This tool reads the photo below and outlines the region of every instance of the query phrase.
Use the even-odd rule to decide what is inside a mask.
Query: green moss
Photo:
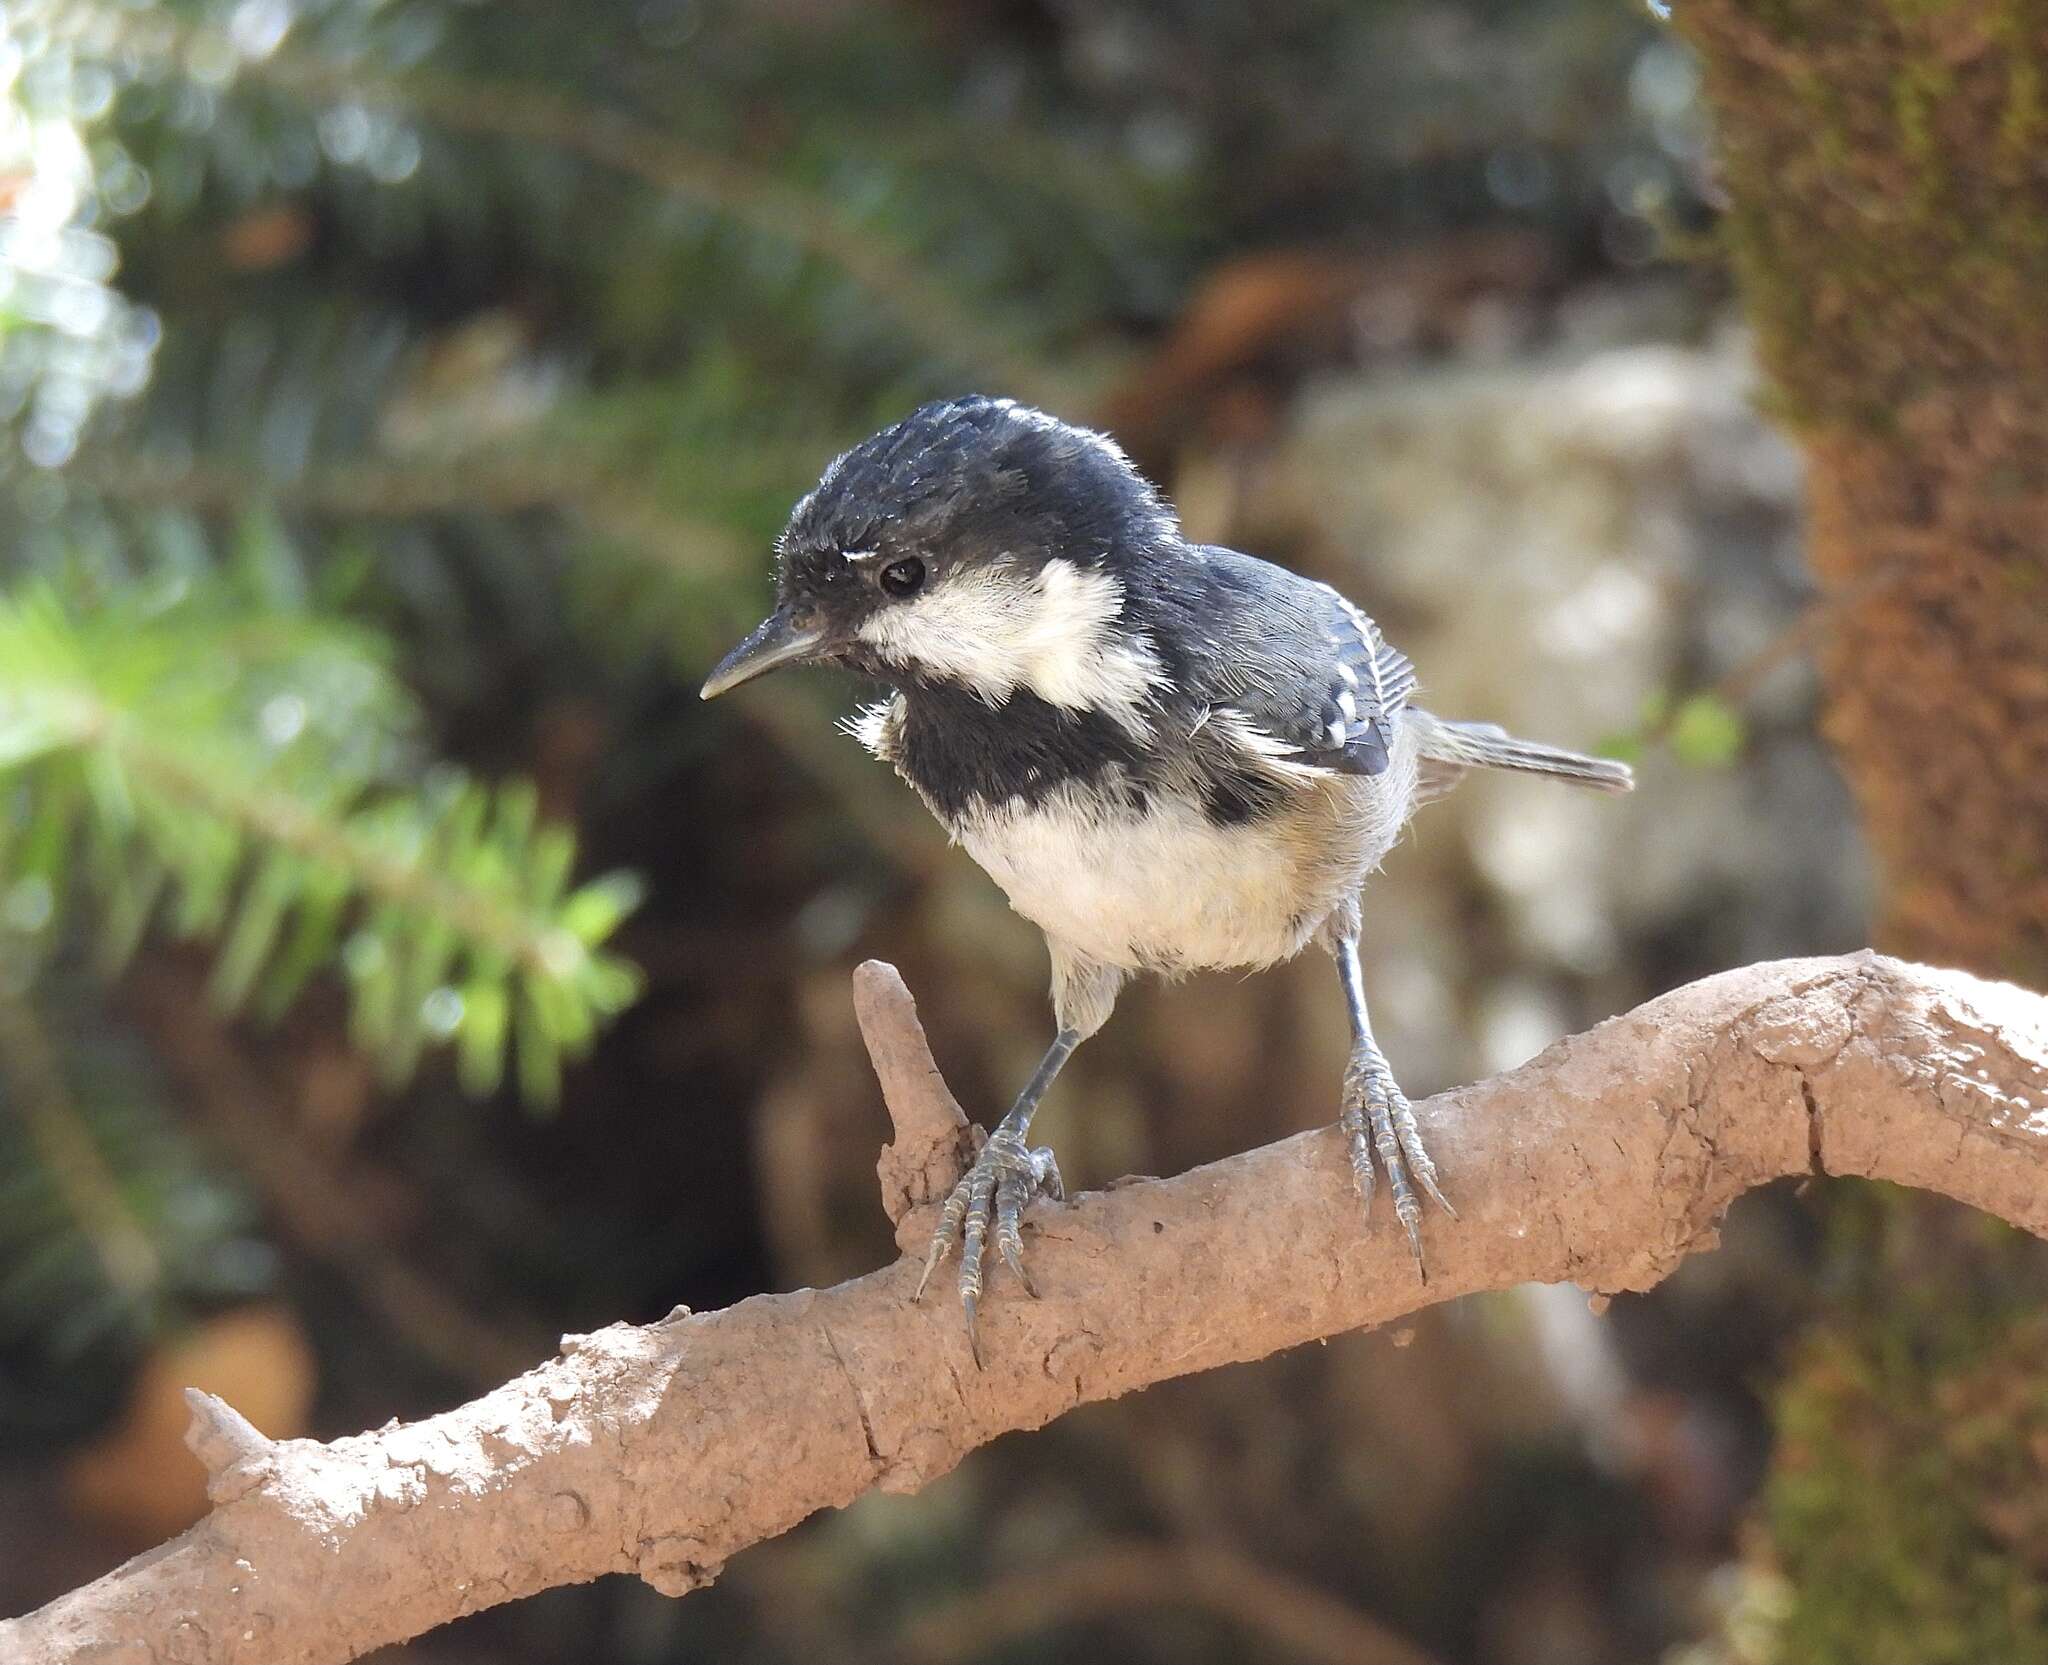
[[[1943,184],[1945,172],[1940,156],[1934,118],[1937,107],[1954,92],[1954,72],[1937,60],[1918,56],[1901,63],[1893,80],[1892,105],[1904,154],[1915,163],[1920,206],[1926,206]]]
[[[1724,181],[1733,205],[1722,226],[1771,367],[1801,423],[1868,427],[1938,383],[2037,380],[2048,371],[2048,202],[2036,170],[2048,133],[2048,19],[2040,0],[1998,0],[1965,8],[1959,0],[1774,0],[1697,0],[1676,14],[1702,48],[1720,125]],[[1983,43],[1959,57],[1953,15],[1967,9]]]
[[[1849,132],[1844,107],[1827,77],[1812,68],[1801,66],[1790,76],[1790,85],[1794,97],[1814,123],[1813,136],[1816,158],[1822,168],[1833,171],[1846,165],[1850,157]]]
[[[2048,1321],[2028,1299],[2040,1247],[2003,1228],[1985,1230],[1953,1214],[1931,1216],[1924,1205],[1872,1188],[1838,1207],[1837,1264],[1857,1267],[1834,1324],[1806,1344],[1776,1399],[1778,1446],[1763,1505],[1776,1559],[1791,1595],[1777,1619],[1776,1657],[1804,1665],[2048,1665],[2048,1341]]]
[[[1890,1348],[1852,1334],[1834,1334],[1814,1344],[1778,1404],[1783,1453],[1766,1496],[1770,1530],[1793,1595],[1781,1632],[1781,1657],[1814,1665],[1972,1665],[2048,1661],[2048,1588],[2013,1534],[2038,1524],[2028,1519],[2001,1520],[1994,1500],[2039,1493],[2044,1475],[2026,1442],[2048,1435],[2048,1410],[2037,1403],[2019,1417],[2010,1408],[1958,1418],[1948,1406],[1957,1386],[2038,1370],[2046,1337],[2037,1326],[2013,1341],[2012,1358],[1975,1359],[1966,1373],[1938,1349]]]
[[[1948,13],[1962,11],[1970,4],[1970,0],[1883,0],[1879,9],[1907,24],[1924,23]]]
[[[2036,156],[2044,135],[2042,88],[2043,70],[2038,58],[2026,52],[2024,35],[2016,30],[2007,39],[2011,54],[2007,75],[2007,97],[2001,121],[2001,141],[2009,161],[2024,165]]]

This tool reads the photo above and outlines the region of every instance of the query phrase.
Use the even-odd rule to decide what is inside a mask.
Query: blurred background
[[[335,1435],[451,1405],[549,1355],[559,1334],[862,1273],[893,1253],[872,1170],[887,1124],[853,1026],[847,972],[867,955],[902,966],[961,1099],[992,1121],[1047,1036],[1042,943],[895,780],[832,728],[861,690],[819,673],[701,706],[701,673],[763,611],[769,539],[832,453],[929,396],[1002,391],[1110,429],[1177,502],[1191,533],[1283,560],[1343,587],[1413,656],[1435,708],[1634,758],[1642,789],[1623,803],[1488,779],[1427,810],[1368,897],[1368,980],[1383,1043],[1414,1096],[1493,1071],[1678,982],[1741,962],[1863,945],[1870,900],[1853,812],[1816,732],[1797,452],[1770,427],[1713,232],[1717,204],[1695,62],[1654,16],[1620,0],[770,0],[195,0],[175,6],[9,2],[0,15],[0,1612],[22,1612],[186,1525],[204,1506],[178,1389],[203,1384],[275,1435]],[[686,1602],[619,1578],[493,1611],[378,1657],[427,1661],[1332,1660],[1532,1665],[1827,1658],[1828,1604],[1888,1614],[1881,1583],[1787,1577],[1854,1544],[1914,1570],[1913,1600],[2039,1624],[2039,1526],[1869,1489],[1896,1452],[1936,1442],[1917,1361],[1874,1376],[1858,1315],[1918,1308],[1893,1198],[1831,1185],[1745,1202],[1718,1253],[1599,1313],[1573,1288],[1525,1289],[1098,1407],[983,1451],[917,1499],[875,1498],[750,1552]],[[1039,1118],[1073,1185],[1177,1170],[1331,1119],[1346,1042],[1336,981],[1316,957],[1268,975],[1134,990]],[[1991,1309],[2039,1302],[2038,1264],[1991,1226],[1942,1218],[1931,1237]]]

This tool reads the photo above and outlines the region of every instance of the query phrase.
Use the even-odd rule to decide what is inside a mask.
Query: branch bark
[[[2048,1236],[2048,999],[1969,976],[1862,955],[1764,964],[1697,982],[1557,1045],[1514,1072],[1436,1097],[1420,1109],[1464,1220],[1429,1222],[1432,1281],[1422,1286],[1383,1208],[1364,1225],[1335,1133],[1323,1128],[1169,1179],[1128,1183],[1031,1216],[1036,1303],[1002,1282],[981,1316],[987,1372],[975,1371],[951,1300],[910,1304],[911,1259],[831,1289],[756,1297],[724,1311],[564,1338],[560,1355],[458,1410],[330,1443],[267,1440],[211,1400],[195,1405],[194,1448],[210,1467],[214,1512],[184,1535],[0,1630],[0,1656],[14,1665],[278,1665],[346,1660],[459,1616],[556,1585],[627,1571],[674,1595],[711,1581],[730,1555],[872,1489],[911,1493],[1002,1432],[1038,1427],[1076,1405],[1526,1281],[1572,1281],[1599,1292],[1649,1289],[1688,1254],[1712,1246],[1725,1208],[1750,1187],[1807,1172],[1868,1175],[1938,1192]],[[954,1108],[893,970],[861,970],[862,1019],[899,1128],[883,1177],[901,1237],[917,1242],[960,1147]]]

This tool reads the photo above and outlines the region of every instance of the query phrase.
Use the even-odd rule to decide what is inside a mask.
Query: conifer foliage
[[[980,125],[1016,143],[961,148],[914,112],[946,104],[945,68],[902,19],[882,14],[828,32],[667,4],[491,9],[445,0],[23,0],[0,10],[0,1024],[0,1319],[74,1347],[116,1322],[172,1312],[180,1293],[232,1287],[221,1249],[250,1217],[237,1180],[212,1170],[118,1006],[121,971],[139,952],[198,944],[218,1018],[275,1023],[322,986],[344,994],[348,1038],[394,1091],[444,1053],[434,1079],[542,1107],[642,981],[614,938],[644,889],[634,874],[588,872],[566,802],[550,815],[517,747],[459,765],[447,736],[486,728],[514,664],[630,699],[650,660],[698,664],[756,605],[760,545],[822,454],[909,401],[966,378],[1053,399],[1042,363],[1081,364],[1106,293],[1160,288],[1146,249],[1171,192],[984,112]],[[814,754],[772,710],[764,727],[803,769]],[[779,105],[765,142],[747,126]]]

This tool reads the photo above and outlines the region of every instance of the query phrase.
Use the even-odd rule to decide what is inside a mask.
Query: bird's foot
[[[1063,1202],[1064,1192],[1057,1164],[1050,1148],[1026,1146],[1020,1134],[999,1129],[987,1141],[976,1160],[944,1202],[913,1300],[921,1299],[930,1278],[957,1238],[963,1243],[958,1285],[971,1350],[978,1369],[981,1365],[976,1326],[978,1304],[983,1291],[983,1257],[991,1225],[999,1253],[1031,1297],[1037,1294],[1023,1261],[1020,1225],[1023,1208],[1040,1196]]]
[[[1454,1220],[1458,1215],[1439,1187],[1436,1167],[1424,1146],[1410,1101],[1396,1084],[1383,1058],[1373,1049],[1354,1053],[1345,1077],[1339,1125],[1346,1138],[1355,1183],[1368,1213],[1375,1189],[1374,1150],[1387,1174],[1395,1212],[1407,1235],[1420,1277],[1427,1278],[1419,1231],[1421,1205],[1415,1190],[1416,1184]]]

